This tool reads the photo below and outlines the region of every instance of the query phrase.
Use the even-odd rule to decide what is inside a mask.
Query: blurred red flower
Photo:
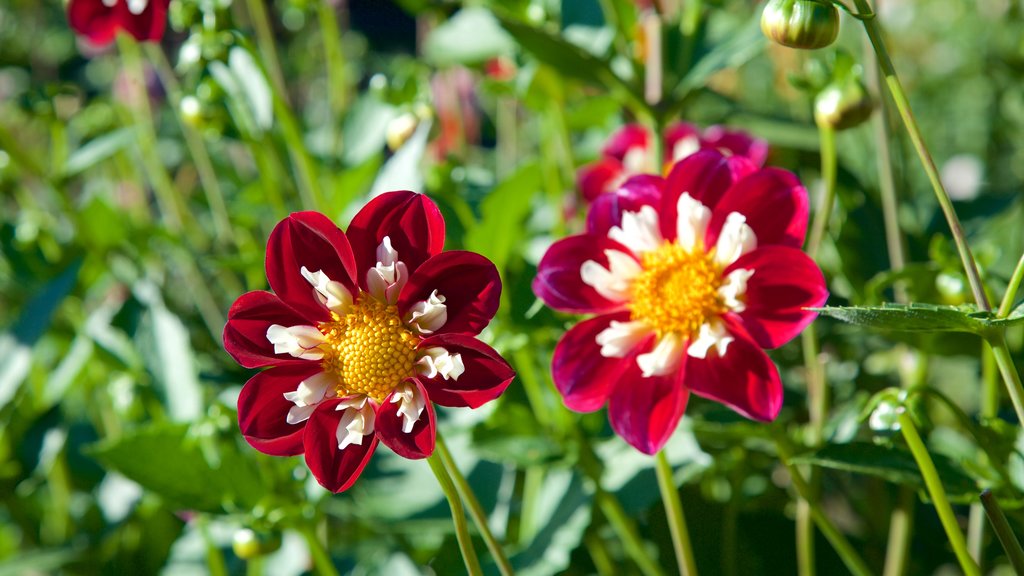
[[[67,7],[68,19],[73,30],[93,44],[99,46],[109,44],[115,39],[117,32],[122,30],[130,34],[138,41],[159,41],[163,36],[166,25],[166,17],[170,0],[70,0]]]
[[[223,337],[225,349],[245,368],[272,367],[253,376],[243,387],[238,402],[239,425],[248,442],[263,453],[282,456],[304,454],[307,465],[322,486],[337,493],[348,488],[358,477],[380,441],[404,458],[423,459],[435,450],[435,417],[433,405],[475,408],[501,395],[515,374],[501,355],[475,337],[489,322],[498,308],[502,282],[494,265],[480,254],[462,251],[442,252],[446,225],[436,205],[423,195],[403,191],[385,193],[366,204],[344,233],[325,216],[316,212],[296,212],[277,225],[268,240],[266,273],[273,292],[257,291],[243,294],[231,308]]]

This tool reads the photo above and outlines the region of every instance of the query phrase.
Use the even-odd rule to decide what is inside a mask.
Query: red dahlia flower
[[[601,194],[615,191],[625,180],[634,175],[658,171],[650,146],[651,136],[647,129],[638,124],[627,124],[614,134],[608,141],[602,151],[602,158],[581,168],[578,173],[578,186],[585,199],[592,201]],[[700,150],[717,150],[723,154],[745,157],[756,165],[762,167],[768,156],[768,143],[741,131],[734,131],[715,125],[702,130],[693,124],[678,122],[666,128],[664,136],[664,148],[668,167]]]
[[[106,45],[114,40],[118,31],[122,30],[130,34],[138,41],[159,41],[164,33],[169,0],[70,0],[67,9],[69,23],[76,33],[86,38],[94,45]]]
[[[766,421],[777,417],[784,394],[777,369],[762,349],[778,347],[794,337],[817,316],[805,308],[823,305],[828,296],[819,267],[799,249],[805,237],[808,214],[807,193],[793,174],[779,169],[759,169],[745,157],[726,157],[716,151],[700,151],[676,165],[666,179],[645,175],[628,180],[618,193],[601,196],[590,210],[587,233],[559,240],[545,253],[533,284],[534,291],[548,306],[568,312],[598,314],[569,329],[555,348],[552,366],[554,381],[568,408],[587,413],[608,404],[611,426],[633,446],[650,455],[661,449],[681,418],[690,392],[724,403],[746,417]]]
[[[336,493],[347,489],[356,480],[380,441],[402,457],[421,459],[433,453],[435,438],[434,405],[475,408],[501,395],[515,374],[496,351],[475,338],[497,311],[501,288],[498,272],[489,260],[473,252],[443,250],[445,223],[436,205],[423,195],[405,191],[387,193],[372,200],[354,218],[344,234],[324,215],[314,212],[294,213],[276,226],[267,244],[266,271],[273,293],[260,291],[245,293],[232,306],[223,337],[226,350],[245,368],[272,367],[253,376],[243,387],[238,402],[239,427],[249,443],[266,454],[284,456],[302,454],[320,484]]]

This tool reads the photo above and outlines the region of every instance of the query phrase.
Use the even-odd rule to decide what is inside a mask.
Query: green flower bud
[[[866,121],[871,115],[873,108],[873,102],[865,87],[858,79],[850,78],[842,81],[836,81],[829,84],[816,95],[814,101],[814,115],[816,123],[820,126],[827,126],[837,130],[852,128]]]
[[[234,535],[232,546],[235,555],[244,560],[260,557],[274,552],[279,549],[282,543],[281,533],[277,532],[258,532],[248,528],[244,528],[237,531]]]
[[[761,28],[765,35],[775,42],[788,47],[806,49],[817,49],[825,47],[833,43],[838,35],[839,27],[839,14],[835,5],[823,0],[769,0],[764,9],[761,20]]]

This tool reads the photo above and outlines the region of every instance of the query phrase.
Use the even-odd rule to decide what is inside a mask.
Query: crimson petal
[[[662,448],[677,427],[686,407],[689,393],[682,383],[683,375],[687,368],[685,355],[677,371],[663,376],[643,377],[636,360],[628,362],[627,368],[612,391],[609,400],[609,418],[613,429],[631,445],[645,454],[655,454]]]
[[[756,167],[748,160],[737,156],[727,157],[715,150],[701,150],[676,163],[667,176],[659,214],[663,237],[668,240],[676,239],[678,212],[677,208],[679,197],[686,193],[712,210],[736,182],[755,171]]]
[[[755,250],[743,256],[725,270],[725,275],[736,269],[754,270],[754,274],[748,279],[745,297],[746,308],[739,315],[746,330],[761,348],[775,348],[791,340],[816,318],[817,313],[806,309],[820,307],[828,300],[828,293],[822,272],[808,256],[798,249],[780,246],[767,246]]]
[[[352,444],[340,451],[338,447],[337,430],[344,412],[335,410],[341,399],[333,399],[319,404],[307,422],[303,439],[305,458],[307,465],[321,486],[335,493],[345,491],[356,481],[372,455],[378,443],[378,437],[373,433],[363,436],[363,444]]]
[[[606,267],[609,263],[604,250],[615,250],[633,257],[631,250],[625,246],[606,237],[586,234],[567,237],[555,242],[546,252],[539,263],[537,273],[532,283],[533,292],[549,306],[562,311],[580,313],[599,313],[615,311],[622,308],[623,303],[612,301],[599,294],[593,287],[583,282],[580,273],[582,264],[588,260],[593,260]]]
[[[618,159],[607,157],[586,165],[580,168],[577,173],[577,181],[580,192],[587,201],[593,201],[602,195],[612,191],[615,184],[624,176],[624,168]]]
[[[411,275],[426,259],[442,252],[445,239],[445,224],[442,214],[434,202],[424,195],[409,191],[395,191],[382,194],[372,199],[354,216],[346,233],[352,244],[356,257],[359,285],[365,287],[365,273],[377,264],[376,251],[385,236],[389,237],[392,247],[398,252],[398,259],[404,263]]]
[[[578,323],[566,332],[555,347],[552,362],[552,374],[555,385],[562,396],[565,405],[571,410],[579,412],[592,412],[604,405],[630,363],[635,363],[635,353],[623,358],[611,358],[602,356],[596,338],[613,320],[622,322],[629,321],[629,312],[623,312],[599,316]]]
[[[413,274],[399,296],[398,307],[403,316],[416,303],[427,300],[434,290],[444,297],[447,310],[447,321],[436,333],[462,332],[475,335],[485,328],[498,309],[502,286],[500,276],[494,264],[485,257],[476,253],[464,251],[447,251],[430,258]]]
[[[790,172],[776,168],[766,168],[758,171],[735,183],[712,210],[712,216],[706,238],[706,246],[714,246],[728,215],[734,211],[746,216],[746,222],[756,234],[758,246],[777,244],[798,248],[803,244],[806,232],[809,210],[807,192],[795,175]]]
[[[445,379],[441,374],[431,378],[419,376],[420,381],[428,392],[431,400],[440,405],[450,407],[464,407],[477,408],[501,395],[514,378],[515,373],[511,366],[492,348],[472,336],[460,334],[443,334],[426,338],[417,347],[421,350],[433,347],[441,347],[451,355],[460,354],[466,371],[456,380]]]
[[[600,195],[592,203],[587,216],[587,233],[599,236],[606,236],[611,227],[618,226],[621,222],[622,214],[627,211],[636,212],[643,206],[647,205],[658,208],[664,185],[664,180],[658,176],[650,175],[637,175],[629,179],[613,192]]]
[[[694,393],[726,405],[748,418],[763,421],[773,421],[778,414],[783,402],[783,389],[777,369],[761,348],[746,335],[741,328],[727,320],[727,328],[735,339],[728,346],[723,357],[710,355],[704,359],[688,357],[684,381],[685,386]]]
[[[623,161],[628,153],[634,149],[641,149],[646,151],[649,147],[650,136],[647,129],[642,124],[627,124],[614,133],[609,139],[602,150],[603,155],[615,158],[620,161]]]
[[[91,44],[101,46],[111,43],[120,29],[130,34],[138,41],[159,41],[164,33],[169,0],[151,0],[140,14],[132,14],[127,5],[127,0],[119,0],[112,6],[108,7],[100,0],[71,0],[67,7],[68,21],[74,31],[88,39]]]
[[[300,382],[320,372],[321,366],[312,364],[305,366],[285,366],[266,370],[255,375],[243,386],[238,399],[238,420],[240,429],[247,442],[262,453],[277,456],[291,456],[303,453],[303,437],[305,422],[297,424],[288,424],[286,420],[289,411],[295,404],[283,398],[285,393],[295,391]]]
[[[243,367],[249,368],[309,362],[286,354],[275,354],[273,346],[267,338],[267,330],[271,325],[276,324],[288,327],[298,325],[309,325],[314,323],[305,319],[296,311],[283,302],[275,295],[265,291],[253,291],[244,294],[238,298],[229,310],[227,323],[223,332],[223,342],[226,351]]]
[[[760,167],[764,165],[769,152],[769,146],[767,141],[752,136],[744,131],[730,130],[722,126],[715,125],[707,128],[702,137],[702,145],[721,150],[725,150],[735,155],[747,158],[756,166]]]
[[[398,455],[411,460],[427,458],[433,453],[435,445],[436,427],[436,418],[432,402],[422,384],[413,378],[405,381],[414,385],[426,401],[424,410],[410,432],[406,433],[402,429],[404,418],[398,411],[401,402],[392,402],[394,392],[384,399],[376,414],[375,428],[378,438],[387,446]]]
[[[280,298],[308,318],[313,320],[326,321],[331,319],[330,312],[321,302],[314,288],[300,273],[304,266],[311,273],[321,271],[333,281],[341,282],[355,297],[354,271],[355,262],[348,240],[338,227],[322,213],[308,211],[293,213],[278,224],[271,233],[268,243],[265,265],[270,286]]]

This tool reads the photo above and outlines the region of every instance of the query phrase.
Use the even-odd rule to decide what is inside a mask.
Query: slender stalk
[[[926,145],[911,109],[909,101],[895,70],[893,63],[883,40],[880,26],[877,17],[861,19],[873,48],[890,93],[916,151],[930,181],[941,209],[949,225],[976,302],[980,309],[988,311],[990,307],[976,263],[966,239],[965,233],[953,206],[952,201],[944,187],[937,168]],[[854,0],[857,10],[863,14],[871,13],[871,8],[867,0]]]
[[[315,165],[306,147],[297,121],[289,107],[283,92],[275,90],[273,96],[273,106],[281,128],[281,133],[284,139],[297,176],[297,185],[303,207],[308,210],[316,210],[322,206],[322,198],[319,188],[319,182]]]
[[[679,493],[674,482],[671,466],[663,450],[656,454],[656,470],[659,488],[666,512],[680,576],[697,576],[697,571]]]
[[[1013,362],[1005,337],[1005,330],[998,330],[986,338],[992,348],[993,356],[1003,379],[1020,423],[1024,426],[1024,385],[1022,385],[1021,378]]]
[[[997,536],[1017,574],[1024,574],[1024,550],[1012,530],[997,500],[990,490],[986,490],[981,493],[981,502]]]
[[[999,405],[999,392],[998,373],[991,347],[984,339],[981,354],[982,396],[980,406],[979,415],[983,420],[997,416]],[[982,553],[985,542],[985,531],[986,527],[984,506],[979,502],[971,505],[967,535],[967,545],[971,555],[984,569]]]
[[[634,561],[645,576],[660,576],[664,571],[650,558],[646,551],[642,540],[633,521],[622,507],[620,502],[610,493],[602,489],[598,489],[595,498],[599,507],[622,542],[626,552]]]
[[[262,59],[268,71],[272,83],[276,91],[283,95],[286,94],[286,86],[282,70],[275,46],[274,36],[263,0],[247,0],[246,4],[251,22],[255,30],[257,42]]]
[[[197,519],[197,524],[206,548],[206,553],[207,567],[211,576],[228,576],[228,570],[222,552],[214,542],[209,532],[208,521],[204,515],[200,515]]]
[[[1024,278],[1024,253],[1018,262],[1008,285],[1001,304],[997,313],[997,317],[1002,318],[1009,316],[1015,302],[1017,292]]]
[[[340,148],[341,140],[339,131],[335,129],[338,118],[343,115],[347,102],[346,67],[337,10],[332,0],[319,0],[317,7],[317,14],[323,46],[328,90],[329,116],[328,120],[330,124],[334,151],[335,155],[340,155]]]
[[[449,503],[458,543],[468,573],[472,576],[483,575],[473,544],[466,520],[461,499],[440,457],[435,454],[426,459],[435,475]]]
[[[824,184],[821,199],[814,216],[810,238],[807,244],[807,253],[812,259],[816,259],[822,241],[830,220],[835,203],[836,193],[837,160],[836,145],[836,133],[832,127],[822,125],[818,127],[819,131],[821,163],[821,176]]]
[[[334,565],[328,552],[312,527],[306,527],[300,531],[305,539],[312,557],[314,573],[318,576],[340,576]]]
[[[595,566],[598,576],[612,576],[616,573],[614,560],[611,557],[603,542],[595,533],[591,532],[584,536],[584,543],[591,558]]]
[[[822,511],[809,485],[803,477],[798,467],[790,462],[791,454],[786,442],[780,431],[774,429],[777,452],[789,472],[792,484],[797,493],[810,507],[812,517],[822,533],[830,543],[850,572],[855,576],[869,576],[873,573],[851,544]]]
[[[912,532],[914,506],[916,495],[912,489],[904,487],[900,490],[896,506],[891,513],[883,576],[899,576],[905,573],[908,559],[910,536]]]
[[[903,411],[898,417],[902,433],[924,479],[926,487],[935,507],[948,539],[963,570],[967,576],[980,576],[980,569],[968,553],[967,546],[937,471],[924,443],[920,436],[912,419],[907,412]]]
[[[260,557],[251,558],[246,561],[246,576],[262,576],[264,573],[264,559],[261,555]]]
[[[451,477],[461,497],[466,503],[469,513],[502,575],[513,575],[513,569],[500,543],[495,539],[489,526],[487,516],[468,482],[457,466],[439,432],[436,437],[436,450],[445,468]]]

